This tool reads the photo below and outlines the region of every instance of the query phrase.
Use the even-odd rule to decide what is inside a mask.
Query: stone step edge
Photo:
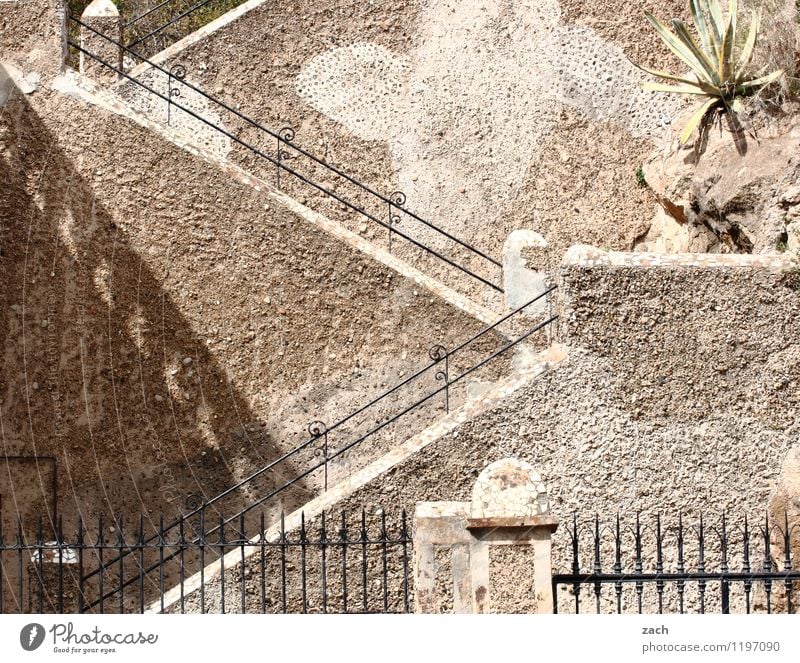
[[[496,407],[506,398],[537,378],[557,368],[568,356],[567,347],[554,342],[548,349],[539,352],[529,366],[504,378],[478,397],[467,402],[459,409],[443,417],[426,429],[415,435],[319,496],[285,517],[284,522],[285,531],[290,532],[300,527],[302,517],[310,520],[327,511],[369,483],[405,461],[413,455],[447,435],[467,421]],[[179,585],[165,592],[163,601],[164,611],[200,589],[202,573],[198,572],[184,580],[183,587]],[[203,584],[219,577],[221,566],[227,571],[241,564],[241,551],[237,549],[228,553],[222,558],[223,564],[218,560],[205,567],[202,572]],[[278,541],[281,535],[280,524],[276,523],[267,529],[264,535],[266,540],[273,543]],[[147,608],[146,613],[161,613],[161,597]],[[245,553],[245,560],[256,553],[256,547],[250,547]],[[249,541],[256,544],[260,539],[259,535]]]
[[[116,94],[74,70],[67,70],[52,81],[51,88],[60,93],[71,96],[115,114],[125,117],[150,130],[182,149],[202,159],[223,171],[236,180],[268,195],[276,203],[337,239],[367,255],[402,276],[410,280],[464,313],[489,326],[503,316],[479,304],[392,254],[325,216],[309,208],[265,181],[252,175],[237,165],[216,156],[188,141],[172,129],[150,119],[144,114],[132,108]]]

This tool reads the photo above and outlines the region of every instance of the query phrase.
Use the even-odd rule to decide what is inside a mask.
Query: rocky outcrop
[[[744,148],[738,147],[730,131],[714,127],[709,131],[704,146],[696,145],[656,155],[643,166],[644,177],[660,206],[648,231],[636,244],[637,250],[673,253],[685,252],[700,253],[708,252],[761,253],[800,248],[800,121],[795,119],[755,138],[748,136]]]

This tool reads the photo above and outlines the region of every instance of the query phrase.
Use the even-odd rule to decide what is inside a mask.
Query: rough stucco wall
[[[636,186],[635,171],[653,147],[646,133],[660,137],[668,131],[649,121],[644,132],[626,126],[636,114],[673,116],[678,108],[666,97],[634,98],[639,74],[626,59],[662,66],[671,58],[642,17],[646,8],[666,17],[684,15],[684,2],[621,4],[617,0],[597,3],[483,1],[466,6],[444,0],[418,0],[353,4],[337,0],[309,3],[266,3],[168,59],[187,65],[189,79],[275,129],[291,124],[298,130],[296,141],[386,193],[399,189],[407,194],[409,208],[497,257],[508,234],[519,227],[542,232],[558,254],[577,241],[626,250],[648,227],[654,206],[646,191]],[[383,242],[383,232],[330,205],[323,210],[370,237]],[[435,262],[408,251],[406,257],[450,283],[466,283]],[[488,291],[466,285],[480,303],[498,303]],[[409,222],[404,229],[435,243],[433,236]],[[235,148],[230,155],[254,169],[261,167]],[[606,64],[620,79],[607,80]]]
[[[800,296],[787,259],[785,273],[764,268],[660,265],[643,260],[641,266],[591,266],[591,257],[586,264],[569,264],[562,271],[566,334],[570,343],[605,357],[630,402],[630,409],[638,416],[664,415],[683,422],[701,419],[708,414],[738,410],[759,419],[764,425],[782,428],[794,424],[800,397]],[[735,265],[737,257],[718,257],[717,262]]]
[[[768,428],[755,418],[733,413],[711,416],[699,421],[679,423],[664,417],[641,419],[633,418],[624,400],[615,395],[619,387],[604,360],[578,350],[566,363],[491,413],[460,427],[456,437],[439,441],[338,506],[354,514],[361,506],[412,509],[417,502],[445,500],[468,501],[478,472],[487,464],[510,454],[530,462],[540,469],[547,480],[553,512],[565,522],[575,510],[587,521],[596,511],[608,522],[618,510],[629,516],[625,524],[630,525],[633,512],[640,510],[643,523],[649,526],[657,513],[663,514],[665,525],[674,525],[679,511],[684,513],[685,522],[695,524],[700,512],[714,525],[725,508],[733,522],[739,523],[744,512],[758,523],[787,449],[797,439],[798,427],[782,430]],[[569,571],[569,542],[565,528],[555,532],[554,564],[562,571]],[[215,580],[207,588],[209,610],[213,608],[221,586]],[[256,563],[249,563],[253,580],[248,584],[255,608]],[[236,605],[236,584],[227,587],[229,605]],[[732,564],[739,563],[739,549],[730,551]],[[733,587],[734,606],[738,606],[740,587]],[[593,612],[594,605],[584,592],[585,608]],[[691,608],[696,592],[687,592],[687,605]],[[667,551],[667,561],[675,563],[671,544]],[[197,610],[195,596],[186,610]],[[714,542],[709,542],[709,559],[713,559]],[[626,588],[625,601],[630,607],[631,596]],[[391,585],[399,586],[396,571]],[[314,593],[319,583],[309,584]]]
[[[740,524],[745,513],[760,523],[780,472],[783,459],[800,434],[800,342],[800,293],[791,277],[766,269],[739,267],[592,266],[570,264],[561,271],[561,290],[567,306],[569,357],[557,368],[509,397],[501,406],[462,425],[451,435],[427,447],[335,506],[353,514],[363,507],[412,510],[418,501],[470,501],[474,482],[485,465],[510,455],[532,463],[547,483],[552,513],[564,521],[575,511],[587,520],[597,513],[607,520],[619,511],[631,517],[638,510],[648,526],[659,512],[671,526],[682,511],[686,523],[694,524],[701,513],[713,525],[725,510],[732,521]],[[570,550],[565,528],[555,534],[554,564],[567,571]],[[731,592],[733,610],[742,608],[742,589],[737,586]],[[687,591],[687,608],[697,609],[697,590]],[[730,550],[730,565],[741,564],[739,547]],[[671,542],[666,548],[666,562],[674,564],[676,552]],[[613,592],[608,591],[602,609],[613,611]],[[715,560],[715,542],[709,541],[709,560]],[[709,589],[709,611],[719,597]],[[218,581],[209,584],[209,595],[220,591]],[[625,601],[629,607],[634,595],[626,588]],[[595,610],[584,592],[585,609]],[[649,611],[655,596],[644,597]],[[248,590],[254,592],[255,566]],[[675,602],[674,590],[666,598]]]
[[[484,327],[400,276],[279,207],[271,199],[133,123],[57,93],[42,90],[26,97],[16,91],[2,111],[2,180],[9,183],[2,196],[2,318],[3,346],[0,394],[4,446],[11,453],[24,451],[58,455],[65,513],[77,502],[88,517],[100,511],[180,509],[188,492],[211,497],[285,449],[307,439],[306,424],[317,418],[331,423],[397,381],[411,369],[428,363],[428,344],[462,339]],[[404,440],[414,421],[388,428],[383,444]],[[438,400],[420,415],[420,425],[442,409]],[[351,434],[377,416],[372,412],[349,428]],[[316,477],[291,499],[307,499]],[[394,399],[390,407],[402,407],[404,396]]]
[[[36,71],[44,75],[53,75],[61,69],[66,46],[64,34],[65,15],[62,2],[58,0],[29,0],[14,2],[0,2],[0,60],[11,61],[25,72]]]
[[[608,513],[618,508],[697,512],[700,507],[713,510],[723,507],[763,509],[788,446],[800,432],[800,362],[800,295],[790,278],[770,271],[744,268],[642,267],[638,268],[569,266],[562,269],[560,290],[568,303],[566,339],[571,349],[568,361],[509,399],[505,405],[460,427],[450,444],[434,444],[389,477],[390,489],[419,500],[466,499],[474,477],[487,463],[509,454],[519,454],[539,469],[550,487],[552,511],[564,515],[574,508]],[[353,501],[373,504],[365,494]]]

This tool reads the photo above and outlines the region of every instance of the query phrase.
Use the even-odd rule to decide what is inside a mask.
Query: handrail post
[[[293,128],[286,126],[279,131],[276,136],[277,147],[276,152],[276,186],[280,191],[281,187],[281,161],[291,158],[289,153],[282,149],[282,145],[287,145],[293,141],[296,134]]]
[[[445,405],[445,410],[449,415],[449,404],[450,406],[449,391],[450,382],[449,375],[449,356],[450,354],[444,346],[440,344],[436,344],[429,349],[429,357],[435,362],[444,362],[444,367],[436,371],[434,378],[438,381],[444,381]]]
[[[401,223],[401,219],[400,215],[395,213],[394,209],[397,208],[399,211],[406,203],[406,197],[404,193],[400,191],[395,191],[389,196],[388,203],[388,250],[390,254],[392,251],[392,235],[393,233],[392,226]]]
[[[187,71],[184,65],[180,64],[176,64],[168,70],[167,81],[167,125],[170,125],[171,119],[171,113],[172,99],[175,97],[181,97],[181,89],[173,86],[173,80],[182,83],[186,76]]]
[[[329,428],[323,421],[313,421],[307,428],[309,434],[312,438],[317,439],[322,438],[322,446],[313,451],[315,456],[322,455],[323,459],[324,477],[324,490],[328,491],[328,461],[329,457],[328,434]]]

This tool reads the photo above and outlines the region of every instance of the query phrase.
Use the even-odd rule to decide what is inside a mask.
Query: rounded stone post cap
[[[93,0],[86,8],[82,14],[82,18],[111,17],[120,17],[119,11],[114,3],[110,0]]]
[[[518,247],[517,248],[527,247],[548,248],[548,241],[538,232],[528,229],[516,229],[509,234],[504,243],[504,248]]]
[[[513,458],[505,458],[490,464],[480,474],[473,489],[469,515],[471,520],[491,520],[528,519],[548,514],[549,508],[547,489],[539,474],[529,463]]]

